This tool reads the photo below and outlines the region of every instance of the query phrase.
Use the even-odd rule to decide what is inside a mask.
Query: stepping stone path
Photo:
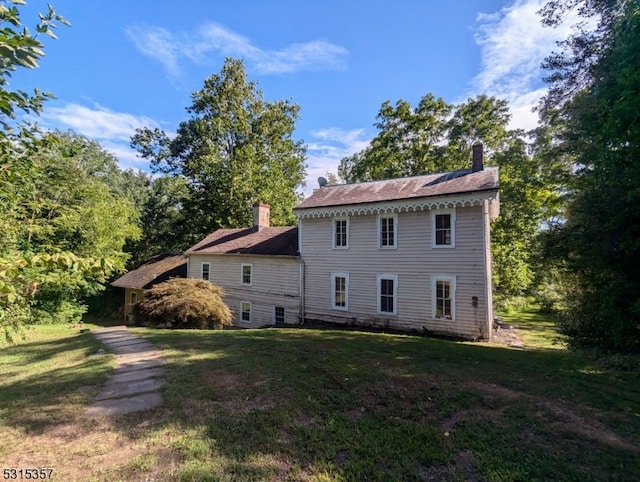
[[[163,399],[159,389],[167,383],[162,377],[165,371],[164,366],[166,362],[160,350],[149,342],[129,332],[125,326],[117,326],[93,330],[92,334],[110,350],[116,354],[117,365],[114,376],[109,380],[94,402],[87,410],[87,416],[96,417],[147,410],[162,405]]]

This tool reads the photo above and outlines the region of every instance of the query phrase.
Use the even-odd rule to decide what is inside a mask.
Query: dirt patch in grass
[[[548,432],[572,434],[591,439],[612,447],[636,452],[640,451],[638,447],[625,440],[593,416],[587,418],[579,415],[573,410],[557,402],[552,402],[545,398],[528,395],[522,392],[494,384],[488,384],[470,381],[469,386],[483,392],[493,399],[495,395],[507,400],[524,399],[529,407],[535,407],[531,414],[540,420]],[[456,413],[445,423],[452,430],[456,423],[469,415],[464,413]],[[493,413],[499,415],[504,412],[506,405],[496,409]],[[478,416],[478,411],[474,410],[474,416]]]

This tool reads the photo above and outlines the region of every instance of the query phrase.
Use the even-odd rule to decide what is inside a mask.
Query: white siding
[[[349,216],[349,249],[332,250],[332,217],[300,219],[301,237],[301,255],[305,265],[305,318],[368,325],[387,325],[394,328],[452,334],[472,338],[488,337],[486,330],[487,303],[490,299],[490,289],[486,282],[487,252],[485,248],[482,207],[458,207],[455,211],[455,248],[441,249],[432,247],[432,227],[430,211],[400,212],[397,216],[397,249],[379,249],[377,214]],[[434,275],[455,276],[455,320],[440,320],[433,317],[432,279]],[[377,286],[376,279],[379,274],[397,274],[397,313],[393,315],[378,314]],[[348,311],[333,310],[331,306],[331,272],[344,272],[349,274],[349,288]],[[478,297],[478,307],[471,306],[473,296]]]
[[[210,274],[210,281],[222,287],[226,293],[225,301],[233,313],[234,317],[234,325],[242,327],[256,327],[274,324],[274,306],[280,306],[285,308],[285,323],[298,323],[300,319],[300,262],[297,258],[289,257],[263,256],[190,254],[188,278],[200,278],[200,268],[202,261],[211,263]],[[240,307],[243,300],[251,303],[251,323],[242,322],[240,318]],[[242,285],[241,267],[244,263],[252,265],[251,280],[251,286]]]

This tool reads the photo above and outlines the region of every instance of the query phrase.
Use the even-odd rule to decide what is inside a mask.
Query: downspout
[[[302,253],[302,226],[301,219],[302,218],[298,217],[298,252],[300,257],[299,262],[299,288],[300,304],[299,323],[301,326],[304,322],[305,312],[305,265]]]
[[[300,315],[299,324],[303,325],[305,318],[305,264],[303,259],[301,257],[299,266],[300,266],[299,284],[300,284],[299,288],[300,292]]]

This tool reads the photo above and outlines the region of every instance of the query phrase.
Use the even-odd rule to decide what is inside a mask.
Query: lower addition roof
[[[138,289],[147,289],[156,284],[166,281],[171,278],[178,277],[187,278],[187,256],[183,255],[174,255],[162,254],[154,257],[147,261],[136,269],[130,271],[111,283],[112,286],[125,288]]]
[[[241,229],[220,229],[211,234],[187,250],[185,254],[236,254],[282,256],[299,256],[298,241],[298,227],[267,227],[259,228],[253,227]]]

